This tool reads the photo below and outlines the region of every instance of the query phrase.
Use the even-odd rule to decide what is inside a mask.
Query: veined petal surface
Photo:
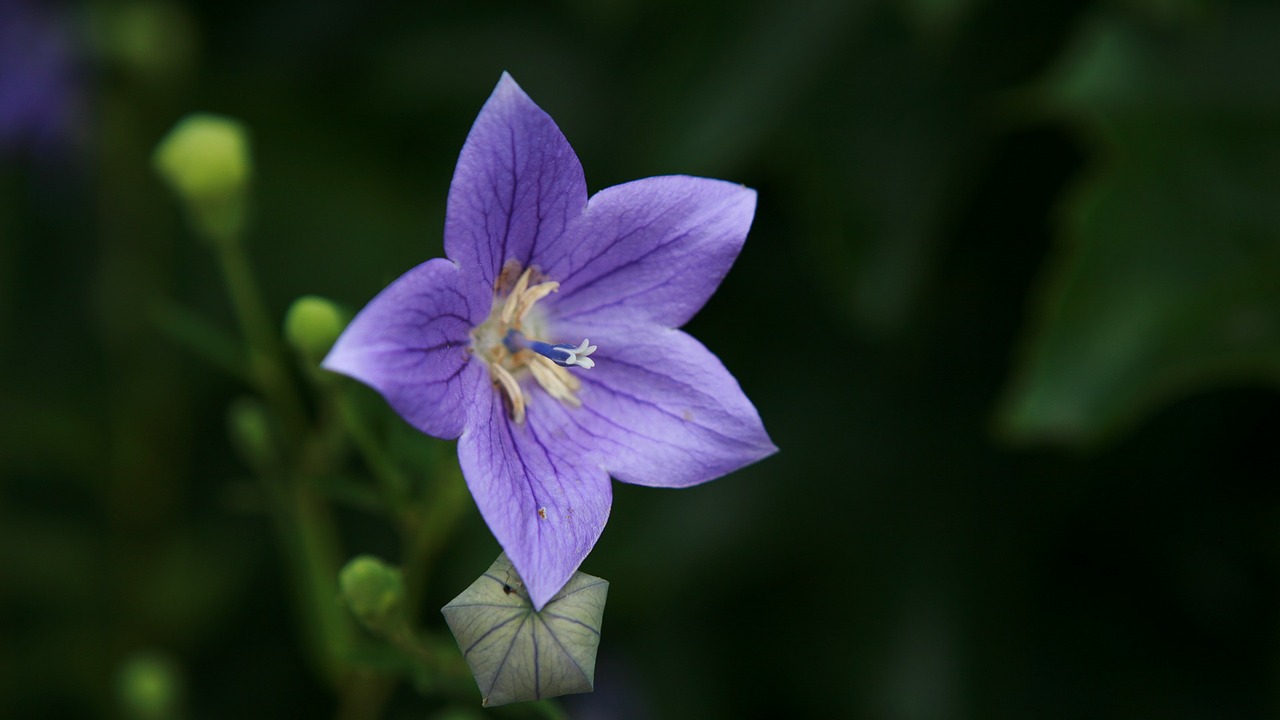
[[[577,375],[582,381],[581,408],[564,410],[578,429],[576,435],[590,438],[606,470],[619,481],[648,486],[683,487],[709,481],[777,452],[756,411],[736,381],[714,354],[685,332],[649,324],[624,328],[580,328],[598,345],[595,368]]]
[[[723,279],[739,253],[752,222],[756,201],[756,191],[731,182],[686,176],[667,176],[642,179],[605,189],[591,198],[583,215],[570,225],[562,240],[546,245],[535,259],[546,276],[561,283],[558,295],[550,300],[558,316],[594,322],[621,322],[633,317],[673,328],[685,324],[705,303]]]
[[[579,216],[588,199],[581,163],[554,121],[526,95],[511,77],[505,72],[473,125],[460,154],[448,196],[444,236],[445,254],[462,267],[464,290],[473,301],[492,299],[495,282],[508,260],[516,260],[522,268],[534,262],[541,248],[561,237],[567,225]]]
[[[513,423],[500,395],[495,392],[486,376],[470,391],[475,397],[472,414],[457,446],[462,472],[482,516],[526,584],[533,604],[538,611],[559,591],[589,553],[605,526],[612,501],[609,475],[595,462],[589,437],[578,434],[567,418],[568,410],[547,395],[530,395],[524,423]]]
[[[424,433],[446,439],[456,438],[462,432],[467,415],[468,393],[473,390],[478,378],[488,376],[480,362],[471,362],[469,334],[477,311],[482,318],[489,308],[476,309],[459,288],[460,274],[458,267],[447,259],[432,259],[405,273],[369,302],[344,330],[323,362],[322,367],[354,378],[376,389],[401,416]]]

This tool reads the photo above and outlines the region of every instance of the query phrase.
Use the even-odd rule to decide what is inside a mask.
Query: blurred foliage
[[[1040,321],[1017,389],[1004,416],[1011,432],[1021,437],[1094,441],[1123,420],[1131,421],[1157,403],[1223,380],[1280,383],[1280,195],[1280,75],[1280,50],[1271,33],[1280,28],[1280,8],[1261,7],[1216,15],[1204,23],[1177,29],[1141,25],[1110,12],[1089,21],[1046,89],[1051,104],[1074,117],[1094,148],[1094,170],[1079,182],[1066,207],[1066,242],[1055,259]]]
[[[253,136],[254,177],[242,263],[260,278],[269,340],[294,361],[286,380],[304,389],[325,382],[281,340],[287,309],[304,294],[334,299],[342,315],[415,263],[440,254],[445,191],[470,122],[504,68],[555,118],[582,158],[591,190],[647,175],[684,172],[740,181],[761,191],[757,221],[738,264],[690,329],[733,369],[783,452],[733,477],[675,493],[617,485],[611,525],[582,569],[612,582],[594,692],[565,703],[570,717],[1266,717],[1280,712],[1280,490],[1274,481],[1280,357],[1280,85],[1280,15],[1268,0],[815,0],[418,3],[11,0],[0,7],[0,47],[0,718],[349,716],[375,701],[332,684],[299,604],[348,623],[347,657],[371,676],[390,717],[479,717],[474,697],[432,704],[416,692],[412,653],[352,625],[338,599],[338,568],[365,553],[410,571],[420,557],[439,557],[431,577],[408,589],[410,620],[435,616],[499,551],[467,499],[448,547],[406,542],[441,503],[421,481],[453,456],[452,446],[420,437],[360,387],[300,400],[306,420],[368,419],[331,449],[341,460],[306,486],[338,522],[332,573],[303,588],[256,474],[273,446],[254,360],[244,355],[221,267],[150,167],[152,150],[181,117],[200,110],[238,118]]]

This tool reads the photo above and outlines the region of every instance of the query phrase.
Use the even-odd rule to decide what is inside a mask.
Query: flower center
[[[576,395],[582,383],[565,368],[576,366],[590,370],[596,363],[589,357],[597,348],[585,339],[579,344],[552,344],[535,338],[545,337],[545,328],[537,303],[560,287],[556,281],[533,282],[534,268],[522,270],[513,260],[504,268],[496,283],[494,304],[490,316],[472,331],[472,352],[487,364],[494,384],[507,398],[512,420],[523,423],[527,400],[521,386],[523,375],[530,374],[549,395],[571,407],[578,407],[582,404]],[[513,285],[510,280],[518,274]]]

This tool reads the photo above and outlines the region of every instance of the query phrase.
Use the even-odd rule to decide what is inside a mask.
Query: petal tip
[[[319,364],[322,369],[354,378],[355,367],[352,362],[351,354],[347,348],[347,344],[344,340],[347,334],[345,329]]]
[[[533,102],[510,73],[504,70],[501,75],[491,95],[491,99],[507,96],[512,96]]]

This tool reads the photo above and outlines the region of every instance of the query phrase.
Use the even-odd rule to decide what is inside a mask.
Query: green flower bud
[[[345,326],[347,320],[344,313],[331,301],[317,296],[303,296],[294,301],[287,312],[284,325],[284,335],[287,341],[309,361],[318,362],[329,350]]]
[[[180,4],[166,0],[126,0],[122,2],[88,4],[88,28],[99,52],[103,57],[117,64],[128,73],[145,81],[170,85],[188,76],[194,62],[199,43],[198,32],[188,10]]]
[[[243,224],[248,186],[252,173],[252,161],[246,128],[236,120],[215,114],[197,113],[185,117],[157,145],[152,158],[154,168],[185,203],[191,221],[197,230],[216,242],[226,242],[238,237]]]
[[[339,574],[339,582],[342,599],[350,610],[365,626],[374,631],[387,632],[394,629],[394,624],[399,620],[404,596],[403,578],[399,569],[389,566],[378,558],[370,555],[360,555],[349,561]]]
[[[179,716],[182,692],[182,681],[179,671],[171,661],[164,656],[152,653],[141,653],[129,658],[120,669],[117,679],[117,690],[124,717],[140,720],[162,720]]]
[[[228,429],[233,444],[243,459],[250,467],[257,468],[275,459],[275,452],[270,421],[266,409],[256,397],[239,397],[228,406]]]

